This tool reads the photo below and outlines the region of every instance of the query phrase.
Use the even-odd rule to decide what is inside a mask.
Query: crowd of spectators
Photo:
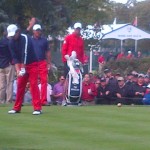
[[[145,56],[143,56],[141,51],[136,51],[138,52],[134,53],[130,50],[126,52],[124,51],[126,50],[124,50],[120,51],[120,52],[116,54],[111,51],[109,53],[103,52],[98,53],[98,60],[97,58],[98,66],[98,72],[99,74],[103,74],[102,70],[103,70],[104,65],[108,62],[112,61],[116,61],[114,60],[119,61],[125,59],[129,60],[134,59],[139,59],[143,57]]]
[[[111,51],[107,53],[105,53],[105,52],[100,54],[99,56],[101,56],[101,54],[104,56],[105,62],[109,62],[111,60],[115,60],[128,59],[132,59],[136,58],[139,59],[144,57],[144,56],[141,51],[133,52],[135,51],[130,50],[126,51],[128,50],[123,50],[118,53],[115,53]]]
[[[98,76],[100,82],[98,82],[99,83],[99,87],[97,89],[97,94],[95,98],[96,104],[117,104],[119,103],[127,105],[138,105],[149,104],[148,102],[150,101],[149,97],[150,93],[149,91],[150,85],[150,78],[149,73],[150,69],[149,68],[147,74],[138,73],[135,71],[133,71],[125,76],[120,76],[122,75],[118,73],[114,75],[110,69],[105,69],[104,72],[104,76],[103,76],[99,78]],[[97,80],[96,78],[95,83],[96,84],[97,84]]]
[[[124,105],[150,105],[150,69],[148,69],[147,74],[138,73],[135,71],[133,71],[125,76],[121,76],[120,72],[114,75],[110,69],[105,69],[104,71],[104,75],[100,77],[96,76],[91,73],[85,74],[83,78],[82,85],[82,92],[81,99],[82,105],[115,105],[119,103],[120,103]],[[50,98],[46,98],[50,100],[47,102],[51,105],[62,105],[63,103],[64,98],[65,94],[65,78],[62,74],[60,76],[57,83],[55,83],[52,87],[49,83],[48,85],[50,86],[50,91],[47,96]],[[29,90],[28,92],[26,91],[24,102],[24,103],[29,102],[27,103],[31,102],[31,98],[29,95]]]

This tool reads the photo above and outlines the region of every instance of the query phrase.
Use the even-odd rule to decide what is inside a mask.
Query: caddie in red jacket
[[[74,51],[75,51],[77,55],[77,60],[78,58],[80,62],[83,63],[84,63],[84,41],[81,36],[80,32],[82,27],[81,23],[75,23],[74,26],[74,32],[71,34],[66,36],[64,42],[62,46],[62,60],[64,64],[64,75],[66,78],[68,71],[67,62],[66,62],[67,60],[65,59],[65,55],[69,55],[70,56],[73,50]]]

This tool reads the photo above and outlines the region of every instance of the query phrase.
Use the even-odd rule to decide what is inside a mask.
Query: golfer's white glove
[[[21,76],[25,75],[26,71],[25,68],[21,68],[21,70],[19,72],[19,76]]]

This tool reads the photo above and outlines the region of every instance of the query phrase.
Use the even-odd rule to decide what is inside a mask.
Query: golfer
[[[38,72],[37,61],[36,56],[34,52],[31,39],[26,35],[21,34],[21,32],[19,28],[14,24],[12,24],[7,27],[8,37],[10,38],[10,42],[9,44],[15,66],[17,74],[17,91],[15,103],[12,110],[8,111],[9,114],[13,114],[18,113],[21,111],[21,107],[22,105],[25,92],[26,85],[29,79],[31,89],[32,101],[33,106],[33,110],[34,110],[32,114],[35,115],[40,115],[41,113],[41,107],[39,90],[38,85]]]

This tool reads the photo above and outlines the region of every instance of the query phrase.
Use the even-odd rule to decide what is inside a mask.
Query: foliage
[[[91,2],[90,0],[82,0],[77,1],[73,0],[67,0],[63,1],[59,0],[29,0],[3,0],[1,3],[1,9],[2,9],[6,12],[9,17],[9,22],[13,23],[13,22],[18,24],[19,25],[24,29],[25,29],[28,23],[28,19],[33,16],[38,18],[42,23],[45,28],[46,32],[48,32],[52,34],[56,34],[60,33],[73,23],[77,21],[81,21],[81,22],[86,24],[89,23],[94,23],[103,19],[103,18],[107,19],[106,11],[109,7],[108,8],[109,5],[108,0],[98,1],[100,0],[95,0]]]
[[[134,1],[134,6],[127,7],[129,6],[119,3],[115,3],[108,0],[52,0],[0,0],[0,26],[6,23],[17,23],[24,31],[28,25],[29,18],[34,17],[38,18],[39,22],[43,25],[44,30],[43,30],[46,35],[51,34],[54,38],[57,35],[64,35],[66,30],[70,26],[72,26],[75,22],[80,21],[83,25],[84,29],[89,24],[93,25],[96,24],[100,26],[104,24],[111,24],[116,16],[117,20],[117,23],[132,23],[136,15],[138,18],[138,27],[148,31],[150,27],[149,24],[150,23],[149,18],[150,18],[149,9],[150,5],[149,0],[147,0],[140,2]],[[150,46],[149,42],[141,41],[138,46],[140,50],[145,50]],[[88,40],[86,45],[95,43],[98,41],[92,40]],[[126,41],[126,45],[132,45],[132,43]]]
[[[138,59],[132,59],[130,60],[124,59],[116,61],[111,61],[106,64],[104,68],[112,68],[110,69],[114,72],[112,73],[116,73],[120,72],[123,75],[127,75],[125,74],[129,73],[134,70],[135,71],[139,72],[140,73],[146,73],[147,71],[150,66],[150,57],[144,57],[146,58]]]
[[[84,24],[93,24],[97,22],[103,23],[102,22],[108,17],[107,14],[107,10],[111,9],[109,8],[110,4],[109,6],[109,1],[107,0],[99,1],[101,0],[92,0],[94,1],[88,0],[77,0],[79,1],[71,0],[67,0],[66,2],[65,0],[65,5],[66,5],[69,11],[70,17],[71,15],[71,19],[74,23],[74,21],[80,21]]]
[[[9,19],[7,14],[2,8],[2,3],[4,0],[0,2],[0,38],[2,36],[3,32],[3,31],[8,24],[7,25],[8,19]]]

